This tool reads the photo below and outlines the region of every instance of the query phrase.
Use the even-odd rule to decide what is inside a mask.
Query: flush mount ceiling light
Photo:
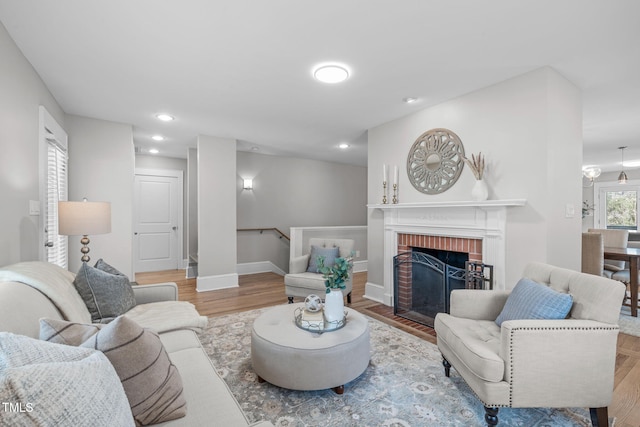
[[[403,102],[408,104],[415,103],[418,99],[419,98],[411,97],[405,97],[404,99],[403,97]]]
[[[313,74],[314,78],[322,82],[332,84],[339,83],[345,81],[349,76],[349,72],[345,66],[334,64],[326,64],[318,67],[314,69]]]
[[[339,143],[339,148],[342,149],[346,149],[350,147],[350,145],[346,143],[341,143],[340,145]]]
[[[164,137],[160,135],[156,135],[152,136],[152,139],[156,141],[163,141],[164,139]]]
[[[168,114],[162,113],[156,115],[156,118],[162,121],[168,122],[174,120],[174,117]]]
[[[159,150],[157,149],[149,149],[149,153],[154,154],[158,154],[159,152]]]
[[[626,174],[624,171],[624,149],[628,147],[626,146],[622,146],[617,148],[621,150],[622,162],[621,161],[622,169],[622,170],[619,175],[618,179],[618,183],[621,184],[626,184],[628,179]]]

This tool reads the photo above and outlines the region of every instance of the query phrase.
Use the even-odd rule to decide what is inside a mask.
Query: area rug
[[[439,426],[484,426],[484,407],[453,368],[450,378],[445,377],[440,353],[434,345],[369,317],[371,341],[371,364],[359,378],[345,385],[345,394],[339,395],[330,390],[314,391],[294,391],[259,382],[251,366],[250,347],[252,322],[265,308],[226,316],[210,318],[207,328],[199,337],[210,358],[228,385],[250,421],[269,420],[277,427],[334,427],[357,426],[408,427]],[[501,408],[499,414],[500,426],[538,427],[591,426],[587,408],[553,409],[519,409]]]
[[[635,336],[640,337],[640,317],[632,317],[630,311],[630,307],[623,306],[621,310],[620,318],[619,320],[620,332],[626,334]]]

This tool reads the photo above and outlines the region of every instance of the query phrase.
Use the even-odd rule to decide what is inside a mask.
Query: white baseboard
[[[368,261],[366,260],[362,260],[358,261],[354,261],[353,264],[353,272],[363,272],[368,271]]]
[[[216,290],[228,288],[238,287],[238,274],[234,273],[232,274],[228,274],[212,276],[201,276],[197,277],[196,282],[196,291],[200,292]]]
[[[237,264],[237,271],[238,275],[257,274],[255,273],[272,272],[283,276],[287,273],[270,261],[262,261],[260,262],[252,262]]]
[[[393,304],[388,303],[389,297],[385,298],[384,286],[383,286],[369,282],[365,283],[365,291],[364,298],[366,298],[386,305],[390,306]]]

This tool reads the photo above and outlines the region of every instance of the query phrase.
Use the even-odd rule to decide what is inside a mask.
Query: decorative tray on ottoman
[[[295,309],[294,313],[295,323],[301,329],[316,333],[331,332],[340,329],[346,325],[347,321],[347,314],[345,311],[343,318],[337,321],[328,321],[324,318],[324,314],[323,310],[315,312],[311,312],[301,307]]]

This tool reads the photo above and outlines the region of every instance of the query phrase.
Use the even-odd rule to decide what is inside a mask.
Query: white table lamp
[[[59,235],[82,235],[81,241],[82,262],[87,262],[91,259],[88,254],[90,250],[88,246],[90,242],[88,235],[111,233],[111,207],[109,202],[89,202],[85,200],[80,202],[62,201],[58,203]]]

